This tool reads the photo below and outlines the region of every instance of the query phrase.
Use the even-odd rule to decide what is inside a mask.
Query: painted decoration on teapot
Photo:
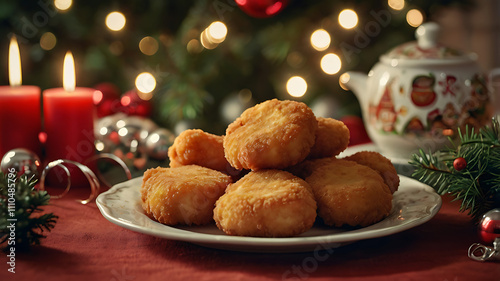
[[[453,75],[442,73],[438,74],[432,73],[420,73],[409,79],[404,79],[405,75],[388,77],[386,83],[382,83],[376,98],[369,103],[369,124],[377,131],[383,134],[410,135],[421,137],[450,136],[456,135],[458,128],[465,130],[466,125],[479,129],[489,122],[493,111],[485,79],[481,76],[476,74],[469,79],[461,80]]]

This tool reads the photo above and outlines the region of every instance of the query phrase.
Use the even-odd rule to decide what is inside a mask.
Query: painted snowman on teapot
[[[476,130],[490,122],[494,110],[487,84],[479,68],[474,55],[462,53],[438,44],[439,26],[435,23],[425,23],[416,29],[417,41],[403,44],[381,56],[379,61],[367,75],[357,72],[346,72],[340,78],[340,82],[355,93],[360,103],[364,120],[369,136],[382,152],[388,156],[407,159],[420,148],[427,152],[441,149],[450,144],[448,137],[455,138],[458,134],[458,129],[465,130],[466,125]]]

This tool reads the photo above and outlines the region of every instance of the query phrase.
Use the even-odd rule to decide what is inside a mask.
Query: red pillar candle
[[[46,153],[46,159],[50,161],[58,159],[67,159],[82,163],[88,158],[94,154],[94,134],[93,127],[95,110],[93,100],[93,94],[96,90],[89,88],[78,88],[70,92],[62,88],[48,89],[43,92],[44,124],[44,128],[47,138],[45,145]]]
[[[64,76],[63,80],[64,88],[46,89],[43,94],[44,130],[47,136],[45,144],[45,161],[52,161],[58,159],[66,159],[82,163],[95,153],[93,124],[96,114],[93,99],[95,89],[75,87],[74,64],[71,53],[68,53],[65,58],[64,67]],[[76,169],[71,169],[72,179],[72,184],[79,184],[87,181],[80,172],[75,172]],[[64,173],[57,181],[63,181]]]
[[[19,48],[16,40],[14,36],[11,40],[9,51],[9,74],[10,86],[0,86],[0,160],[7,151],[16,148],[26,148],[40,155],[41,151],[41,147],[38,139],[38,135],[41,130],[41,121],[40,88],[36,86],[21,86],[22,78]]]
[[[33,86],[19,86],[15,87],[7,86],[0,86],[0,158],[8,151],[15,148],[25,148],[35,153],[40,156],[41,152],[41,147],[38,139],[38,135],[41,131],[40,92],[40,88]]]

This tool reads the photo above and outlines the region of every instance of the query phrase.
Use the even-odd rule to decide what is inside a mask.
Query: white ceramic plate
[[[349,230],[316,225],[311,229],[299,236],[286,238],[267,238],[228,236],[218,229],[215,225],[174,227],[164,225],[154,221],[144,214],[140,200],[140,188],[143,178],[136,178],[116,185],[109,190],[99,195],[96,201],[103,216],[111,222],[131,230],[163,238],[189,242],[208,247],[231,250],[253,252],[298,252],[313,251],[322,249],[335,248],[355,241],[385,236],[400,232],[427,222],[439,211],[441,204],[441,197],[430,187],[415,180],[400,175],[401,181],[399,190],[393,196],[393,207],[389,216],[380,222],[370,226],[353,230]]]

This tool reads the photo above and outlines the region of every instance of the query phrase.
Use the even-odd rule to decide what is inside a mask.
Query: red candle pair
[[[46,133],[45,146],[45,158],[47,162],[59,159],[67,159],[82,163],[88,158],[94,154],[94,133],[93,129],[95,113],[95,109],[93,101],[94,89],[75,87],[75,69],[72,55],[68,52],[65,58],[63,74],[63,88],[48,89],[43,92],[43,129]],[[33,86],[21,86],[20,59],[16,59],[16,63],[19,67],[18,71],[9,70],[9,75],[18,73],[18,79],[10,79],[11,86],[0,87],[0,158],[9,150],[15,148],[26,148],[40,155],[41,149],[38,135],[42,130],[40,107],[40,88]],[[18,46],[14,46],[17,50],[17,54],[19,54]],[[9,65],[12,59],[9,56]]]

